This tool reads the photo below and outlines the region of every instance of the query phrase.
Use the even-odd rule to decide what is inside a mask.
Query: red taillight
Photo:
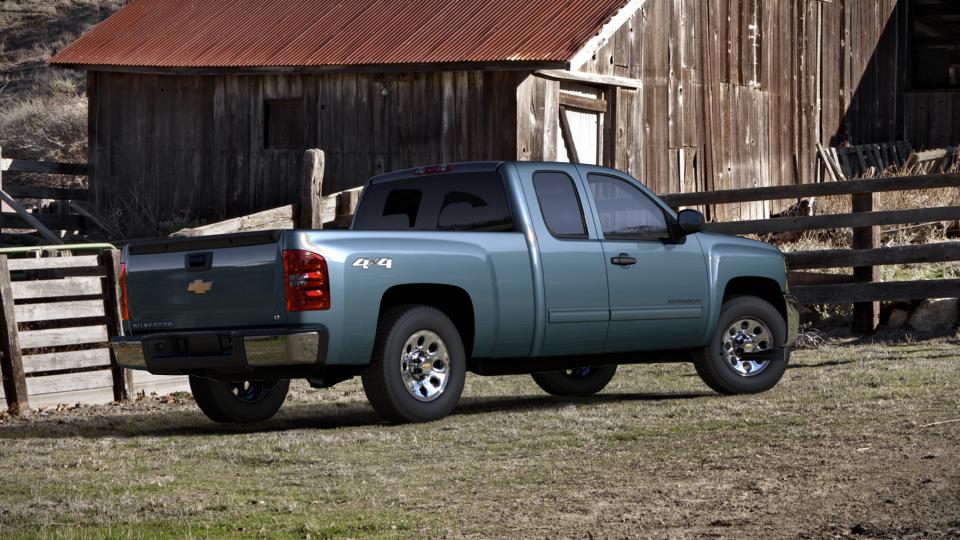
[[[283,255],[284,275],[286,306],[287,311],[301,311],[326,310],[330,308],[329,284],[327,266],[324,258],[318,254],[301,250],[284,250]]]
[[[127,289],[126,285],[127,277],[127,268],[126,263],[120,263],[119,276],[120,300],[120,306],[122,321],[129,321],[129,312],[127,296]]]
[[[423,167],[419,167],[414,170],[414,173],[418,175],[433,174],[437,174],[450,172],[454,168],[450,165],[444,164],[440,164],[438,165],[431,165]]]

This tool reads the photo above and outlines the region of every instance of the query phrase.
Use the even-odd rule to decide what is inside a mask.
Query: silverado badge
[[[189,284],[186,291],[200,295],[205,294],[212,288],[212,282],[206,282],[200,279],[197,279]]]

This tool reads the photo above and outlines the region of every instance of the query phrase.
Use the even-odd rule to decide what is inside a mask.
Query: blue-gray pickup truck
[[[786,288],[784,256],[769,244],[703,231],[703,214],[689,209],[676,213],[630,175],[603,167],[537,162],[480,162],[415,168],[374,177],[366,184],[350,230],[287,230],[131,243],[124,250],[120,275],[125,336],[111,340],[120,365],[157,374],[187,374],[198,406],[212,421],[253,423],[274,416],[286,397],[290,379],[303,379],[321,389],[359,375],[368,400],[379,414],[393,422],[428,421],[451,413],[460,397],[468,370],[481,375],[530,374],[542,389],[557,396],[587,396],[603,390],[621,363],[692,362],[705,383],[722,394],[761,392],[772,388],[784,374],[798,327],[795,305]]]

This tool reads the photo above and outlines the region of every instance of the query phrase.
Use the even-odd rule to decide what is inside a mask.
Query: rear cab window
[[[440,231],[509,232],[516,229],[501,175],[497,172],[455,172],[418,176],[372,184],[366,188],[353,228],[355,230],[375,230],[386,231],[409,230]]]

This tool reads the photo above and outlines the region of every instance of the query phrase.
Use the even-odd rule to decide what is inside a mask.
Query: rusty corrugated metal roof
[[[134,0],[52,58],[51,64],[145,67],[224,68],[299,67],[445,63],[566,62],[627,3],[623,0]]]

